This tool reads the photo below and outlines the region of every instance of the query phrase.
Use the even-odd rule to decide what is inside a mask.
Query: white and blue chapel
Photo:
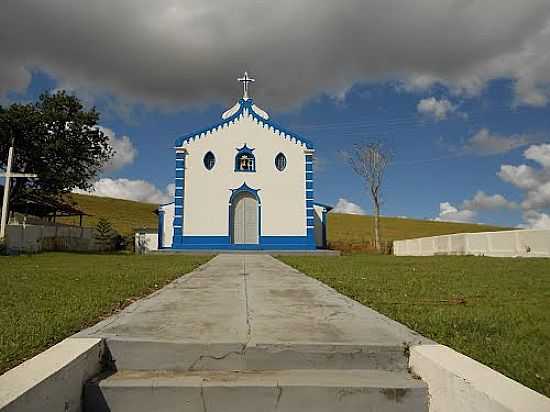
[[[232,107],[221,115],[221,120],[212,126],[178,137],[175,143],[176,164],[174,202],[158,207],[159,222],[158,237],[159,248],[194,250],[254,249],[261,250],[309,250],[326,246],[326,214],[330,207],[314,203],[314,180],[313,161],[314,147],[311,141],[273,122],[268,113],[257,106],[248,91],[250,82],[255,81],[246,74],[238,80],[243,83],[243,97]]]

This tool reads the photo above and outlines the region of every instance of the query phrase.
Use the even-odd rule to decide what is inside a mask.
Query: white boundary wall
[[[412,372],[426,382],[429,388],[430,401],[429,412],[550,412],[550,399],[534,391],[482,364],[445,346],[436,344],[412,346],[410,350],[409,366]]]
[[[141,233],[137,232],[135,235],[135,252],[139,254],[145,253],[158,250],[158,233]]]
[[[102,339],[96,338],[67,338],[54,346],[0,376],[0,411],[5,412],[49,411],[70,412],[82,412],[81,401],[84,383],[101,371],[101,365],[104,349]]]
[[[319,204],[314,204],[314,236],[316,245],[318,248],[322,248],[326,247],[326,240],[324,236],[326,230],[326,226],[325,226],[327,222],[325,221],[326,217],[327,209]]]
[[[455,234],[394,241],[393,244],[393,254],[397,256],[422,256],[445,255],[469,255],[503,257],[550,257],[550,230],[514,230],[510,231]]]
[[[167,248],[172,247],[173,237],[173,223],[175,212],[175,206],[174,202],[168,204],[159,206],[159,212],[164,213],[163,219],[162,236],[162,247]],[[160,225],[160,218],[159,223]]]
[[[52,250],[91,251],[99,250],[99,246],[95,242],[95,228],[66,225],[59,224],[45,225],[23,224],[9,224],[7,227],[7,247],[10,252],[19,253],[36,253],[41,251]]]

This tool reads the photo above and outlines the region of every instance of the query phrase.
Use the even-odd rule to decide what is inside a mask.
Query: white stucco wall
[[[550,257],[550,230],[513,230],[511,231],[489,232],[443,235],[423,238],[394,241],[394,254],[398,256],[421,256],[444,255],[471,255],[501,257]]]
[[[184,215],[183,228],[184,236],[227,236],[229,229],[229,201],[232,189],[236,189],[246,182],[249,187],[260,190],[258,194],[261,200],[261,236],[306,236],[305,177],[305,146],[285,139],[271,129],[257,124],[249,115],[215,132],[183,144],[182,148],[186,148],[184,195]],[[245,143],[254,150],[256,165],[256,172],[234,172],[234,165],[237,148],[241,148]],[[281,172],[275,166],[275,157],[281,151],[287,158],[287,168]],[[216,159],[214,169],[206,170],[203,161],[204,155],[211,150]]]
[[[164,215],[162,233],[162,247],[168,248],[172,246],[173,236],[173,224],[175,207],[173,202],[169,204],[162,205],[159,207],[159,211],[163,211]]]
[[[158,233],[139,233],[139,232],[135,234],[134,242],[135,240],[135,250],[137,254],[145,253],[158,250]]]
[[[321,248],[325,246],[323,240],[323,229],[324,217],[323,212],[326,211],[326,208],[317,204],[314,204],[314,235],[316,247]]]
[[[96,232],[94,228],[57,224],[44,224],[40,225],[30,224],[9,224],[7,227],[7,248],[10,253],[35,253],[48,250],[96,251],[100,249],[100,245],[95,240]]]

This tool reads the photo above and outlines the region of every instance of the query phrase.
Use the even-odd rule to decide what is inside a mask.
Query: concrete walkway
[[[148,412],[152,411],[235,412],[427,412],[427,385],[408,373],[407,345],[428,341],[410,330],[267,255],[219,255],[206,264],[154,294],[135,303],[122,312],[77,335],[81,337],[103,337],[112,357],[112,365],[107,374],[87,383],[84,395],[85,412]]]
[[[330,367],[346,367],[346,360],[353,363],[355,367],[381,367],[376,362],[385,362],[385,369],[404,368],[407,360],[403,355],[405,345],[429,341],[402,325],[338,293],[334,290],[267,255],[218,255],[208,263],[147,298],[134,303],[121,313],[82,332],[78,335],[108,338],[119,368],[146,369],[182,369],[204,367],[209,362],[226,367],[284,367],[283,362],[295,367],[297,363],[328,362]],[[132,348],[143,353],[142,346],[148,346],[148,352],[159,353],[151,359],[141,356],[137,360]],[[272,354],[263,360],[261,365],[251,363],[259,362],[259,351]],[[186,345],[187,354],[178,353],[179,345]],[[124,344],[123,353],[117,353],[119,342]],[[154,348],[163,346],[162,355]],[[293,352],[299,352],[301,356],[293,356]],[[166,350],[169,344],[173,350]]]

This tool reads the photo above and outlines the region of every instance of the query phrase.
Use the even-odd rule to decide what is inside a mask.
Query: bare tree
[[[382,246],[380,238],[381,234],[380,225],[380,211],[382,202],[381,189],[385,170],[391,163],[393,157],[392,152],[379,141],[367,141],[367,142],[355,145],[351,153],[346,154],[347,159],[352,168],[364,181],[366,188],[370,195],[373,204],[374,214],[374,245],[377,250],[381,252]]]

